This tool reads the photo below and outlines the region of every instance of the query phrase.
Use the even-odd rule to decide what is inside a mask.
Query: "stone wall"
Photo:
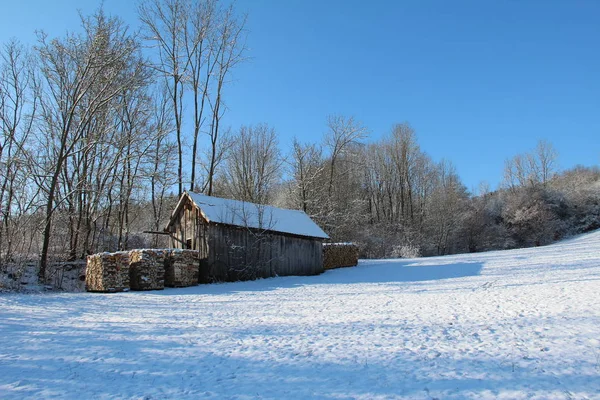
[[[0,265],[0,292],[9,291],[25,291],[39,289],[38,278],[39,265],[37,261],[23,261],[21,262],[13,262],[6,264]]]
[[[76,260],[78,261],[50,263],[47,267],[45,284],[50,286],[54,289],[64,290],[70,292],[81,292],[85,291],[86,270],[86,261],[82,260]]]
[[[35,292],[46,290],[61,290],[71,292],[80,292],[85,291],[85,281],[86,261],[82,260],[63,262],[51,262],[47,265],[45,278],[43,282],[39,282],[39,261],[28,260],[30,261],[13,262],[6,264],[0,265],[0,291]]]

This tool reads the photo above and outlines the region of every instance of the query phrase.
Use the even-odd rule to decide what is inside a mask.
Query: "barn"
[[[170,235],[172,247],[197,250],[200,254],[200,282],[233,281],[289,275],[315,275],[323,272],[322,249],[322,242],[329,236],[304,212],[209,196],[192,192],[184,192],[172,214],[165,231]]]

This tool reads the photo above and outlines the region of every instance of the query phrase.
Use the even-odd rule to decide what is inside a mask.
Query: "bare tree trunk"
[[[280,181],[281,174],[282,158],[278,147],[277,136],[274,130],[266,125],[259,125],[255,127],[242,127],[232,144],[225,165],[226,189],[232,198],[266,205],[270,199],[273,186]]]
[[[190,4],[184,0],[146,0],[139,5],[138,12],[141,21],[147,33],[147,40],[155,43],[158,50],[159,62],[153,67],[170,82],[168,88],[172,105],[178,153],[177,181],[179,194],[183,193],[183,151],[182,126],[183,95],[184,87],[183,82],[187,73],[190,60],[185,54],[186,44],[186,33],[188,28],[190,8]]]
[[[26,240],[19,240],[16,236],[20,227],[28,217],[31,205],[35,199],[28,196],[29,181],[28,177],[32,167],[29,162],[27,145],[32,129],[32,125],[37,112],[37,103],[35,98],[32,94],[35,90],[36,83],[32,68],[34,64],[23,47],[17,41],[10,41],[0,50],[0,267],[4,258],[11,259],[15,244],[19,247],[19,251],[24,252]],[[27,240],[31,242],[36,231],[31,229]]]
[[[71,199],[75,196],[81,195],[82,187],[80,182],[70,182],[70,189],[59,199],[61,187],[60,175],[63,170],[65,177],[69,177],[68,157],[87,152],[98,144],[98,140],[90,141],[83,140],[96,119],[101,117],[109,105],[123,92],[123,88],[134,88],[146,83],[138,52],[139,46],[136,40],[128,34],[124,24],[116,18],[107,18],[101,8],[92,18],[82,18],[83,34],[47,41],[46,35],[40,34],[37,50],[44,84],[39,93],[42,112],[42,131],[47,132],[47,137],[43,138],[47,145],[45,157],[39,160],[39,171],[47,170],[46,175],[51,179],[38,179],[46,195],[44,224],[39,275],[43,279],[48,261],[54,213],[56,209],[63,201]],[[78,170],[73,176],[85,180],[86,173],[80,175]]]

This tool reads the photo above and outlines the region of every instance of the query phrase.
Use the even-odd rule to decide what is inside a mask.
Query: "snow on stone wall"
[[[31,287],[38,287],[38,278],[37,278],[39,267],[37,261],[26,261],[22,262],[5,264],[0,266],[0,291],[19,291],[26,290]]]
[[[50,286],[54,289],[57,289],[69,292],[81,292],[85,291],[86,261],[82,260],[76,260],[78,261],[52,263],[48,265],[46,272],[46,277],[45,284]]]

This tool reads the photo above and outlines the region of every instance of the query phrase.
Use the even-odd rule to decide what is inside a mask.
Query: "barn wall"
[[[198,208],[188,199],[185,202],[174,218],[174,221],[170,227],[171,236],[171,246],[176,249],[187,249],[200,251],[201,256],[208,254],[208,246],[206,242],[206,235],[208,226],[202,217]],[[188,240],[191,240],[191,246],[188,246]]]
[[[321,240],[270,233],[262,233],[244,228],[221,225],[210,225],[208,229],[207,243],[210,251],[204,265],[201,270],[205,269],[208,280],[225,281],[232,281],[291,275],[314,275],[323,272]]]
[[[198,208],[194,206],[192,202],[188,199],[175,217],[173,222],[169,229],[172,235],[171,242],[172,247],[178,249],[190,249],[199,251],[201,259],[206,257],[208,253],[208,247],[206,239],[208,226],[202,217]],[[191,239],[191,246],[187,247],[188,239]]]

